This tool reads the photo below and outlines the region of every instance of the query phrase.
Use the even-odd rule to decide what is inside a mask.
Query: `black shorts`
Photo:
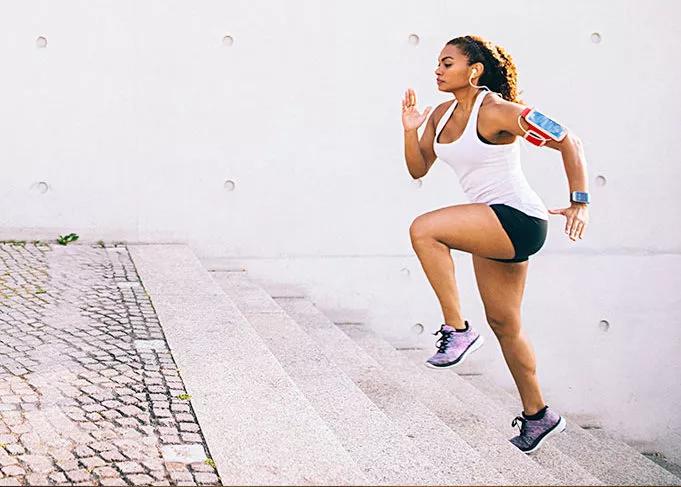
[[[530,216],[519,210],[504,204],[492,204],[490,206],[497,216],[506,232],[510,238],[515,250],[515,257],[512,259],[500,259],[492,258],[492,260],[503,262],[522,262],[528,260],[528,256],[533,254],[540,250],[546,239],[548,227],[548,221],[543,219]]]

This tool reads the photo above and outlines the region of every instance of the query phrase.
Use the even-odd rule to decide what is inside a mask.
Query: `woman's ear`
[[[484,66],[481,62],[476,62],[471,65],[471,77],[476,78],[481,77],[484,71]]]

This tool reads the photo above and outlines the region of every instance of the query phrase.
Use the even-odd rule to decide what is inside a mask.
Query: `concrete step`
[[[510,428],[511,420],[515,415],[506,414],[479,391],[447,369],[441,370],[426,368],[422,363],[423,351],[396,351],[397,360],[410,361],[409,354],[417,353],[419,357],[417,363],[411,363],[406,367],[418,370],[423,382],[431,387],[437,386],[446,388],[461,401],[468,411],[473,411],[495,429],[513,449],[521,453],[507,441],[517,434],[517,429]],[[576,460],[558,450],[548,440],[537,453],[529,456],[522,454],[548,472],[561,483],[573,485],[602,485],[599,480],[580,466]],[[372,345],[386,352],[394,351],[393,346],[374,333],[371,339]]]
[[[487,418],[476,413],[474,409],[468,406],[455,394],[445,391],[440,383],[426,375],[427,370],[414,366],[389,344],[362,324],[336,324],[339,328],[370,354],[384,369],[392,377],[409,392],[416,397],[471,446],[478,451],[485,460],[496,466],[497,470],[513,485],[562,485],[562,482],[511,444],[505,436],[498,432]]]
[[[610,448],[617,451],[622,455],[632,459],[632,462],[642,471],[647,472],[650,476],[649,485],[681,485],[681,470],[677,465],[669,464],[670,469],[666,468],[637,451],[637,450],[618,439],[609,431],[604,429],[594,429],[588,431],[594,436],[604,443]],[[651,467],[651,463],[657,467],[658,468]],[[677,473],[669,470],[674,469]]]
[[[243,315],[213,280],[189,248],[183,245],[129,245],[128,249],[160,321],[174,359],[177,364],[211,454],[223,483],[240,485],[365,484],[367,480],[327,426],[293,382]]]
[[[442,458],[429,458],[420,450],[417,442],[401,432],[399,427],[390,419],[354,384],[352,380],[325,355],[316,344],[280,306],[259,286],[248,279],[244,272],[212,272],[213,278],[232,299],[259,334],[282,365],[285,371],[302,391],[371,483],[423,485],[448,483],[441,467]],[[325,442],[316,442],[317,449],[325,449]],[[254,359],[259,360],[258,354],[253,354]]]
[[[585,470],[604,483],[612,485],[678,485],[679,479],[657,465],[623,443],[615,441],[603,441],[601,437],[591,434],[599,430],[586,430],[580,427],[578,423],[568,416],[564,415],[568,425],[565,432],[551,438],[551,447],[574,459]],[[500,428],[504,428],[504,420],[508,417],[519,415],[523,408],[519,399],[488,379],[477,364],[471,365],[474,361],[469,361],[458,368],[449,370],[453,372],[459,368],[462,374],[460,377],[471,384],[493,403],[492,410],[497,411],[495,419]],[[421,365],[430,354],[427,350],[412,350],[403,352],[417,365]],[[460,390],[460,380],[451,390]],[[549,446],[547,442],[538,453],[542,453]],[[510,422],[506,422],[506,427],[510,426]]]
[[[681,466],[673,462],[667,458],[664,454],[657,452],[640,452],[643,456],[652,461],[672,474],[681,479]],[[637,452],[640,450],[635,448]]]
[[[447,484],[482,485],[505,485],[509,483],[499,472],[492,463],[487,461],[414,396],[408,392],[368,354],[339,329],[307,299],[295,298],[275,298],[276,302],[293,318],[327,356],[352,379],[363,392],[392,420],[397,424],[403,434],[414,439],[421,451],[430,458],[438,459],[439,467],[445,475]]]

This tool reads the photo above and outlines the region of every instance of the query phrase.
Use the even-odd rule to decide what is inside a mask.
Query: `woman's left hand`
[[[562,209],[552,210],[547,210],[552,214],[562,214],[567,218],[565,230],[571,240],[576,241],[577,238],[582,239],[585,230],[589,221],[588,204],[573,203],[570,207]]]

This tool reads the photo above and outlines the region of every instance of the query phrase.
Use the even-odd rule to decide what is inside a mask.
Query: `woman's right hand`
[[[416,96],[414,90],[408,88],[402,101],[402,121],[405,132],[406,131],[418,129],[426,119],[432,107],[430,106],[426,107],[422,115],[420,114],[416,108]]]

